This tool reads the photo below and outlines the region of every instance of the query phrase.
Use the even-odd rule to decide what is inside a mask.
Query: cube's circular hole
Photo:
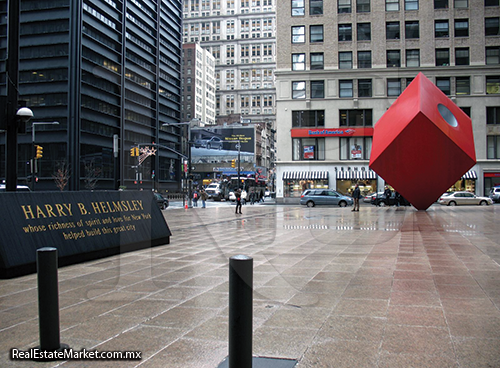
[[[451,126],[453,127],[457,127],[458,126],[458,122],[456,118],[453,114],[447,107],[442,104],[438,104],[438,110],[443,119]]]

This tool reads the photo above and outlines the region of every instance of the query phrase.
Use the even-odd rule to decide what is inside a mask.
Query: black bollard
[[[242,255],[238,255],[230,258],[229,267],[229,354],[228,358],[229,368],[252,368],[252,346],[253,302],[253,258]]]
[[[37,265],[38,287],[39,315],[40,351],[53,351],[60,350],[61,346],[60,341],[59,316],[58,279],[58,257],[56,248],[48,247],[37,249]]]

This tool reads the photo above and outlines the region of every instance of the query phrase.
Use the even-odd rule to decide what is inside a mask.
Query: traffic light
[[[231,162],[231,167],[234,168],[236,167],[236,161],[234,158]]]
[[[139,156],[139,147],[132,147],[130,150],[130,155],[131,157],[135,157]]]
[[[43,147],[39,145],[35,145],[35,151],[36,151],[35,155],[35,159],[39,159],[43,157]]]

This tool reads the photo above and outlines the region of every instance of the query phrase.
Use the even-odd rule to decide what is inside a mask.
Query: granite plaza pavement
[[[61,268],[59,279],[61,341],[76,350],[95,349],[102,351],[142,351],[142,359],[138,361],[102,361],[79,360],[49,362],[9,361],[9,351],[13,348],[25,350],[39,344],[36,274],[0,281],[0,367],[110,367],[215,368],[228,355],[228,258],[239,253],[254,258],[253,356],[294,359],[298,361],[296,367],[375,368],[411,367],[420,368],[500,368],[500,205],[484,207],[447,207],[434,205],[425,212],[409,208],[380,208],[364,205],[358,213],[345,208],[264,205],[243,207],[243,215],[234,215],[234,206],[207,208],[185,209],[173,208],[162,211],[173,233],[170,244]]]

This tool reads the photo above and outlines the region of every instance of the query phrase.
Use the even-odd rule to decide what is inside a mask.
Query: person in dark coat
[[[354,203],[352,211],[359,211],[359,201],[361,197],[361,193],[358,184],[356,184],[355,188],[352,194],[353,200],[354,198]]]
[[[236,202],[236,206],[235,213],[238,214],[242,214],[241,209],[242,209],[241,194],[241,189],[238,188],[235,192]]]

